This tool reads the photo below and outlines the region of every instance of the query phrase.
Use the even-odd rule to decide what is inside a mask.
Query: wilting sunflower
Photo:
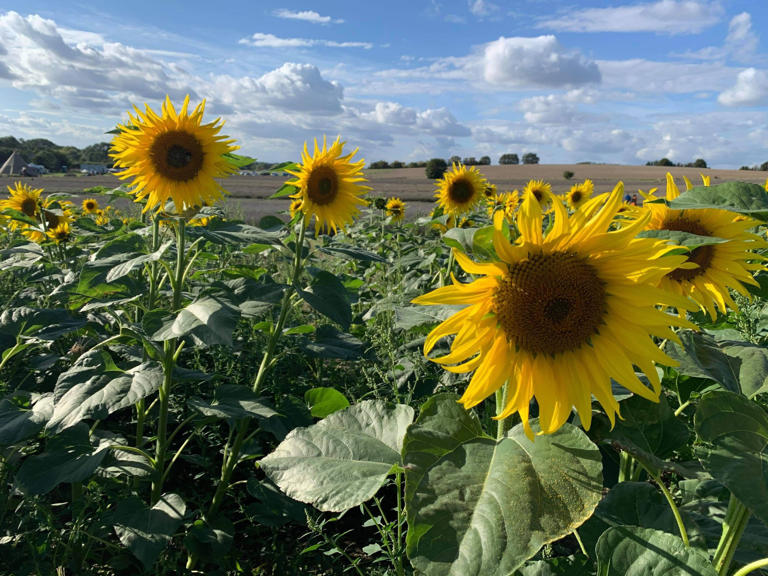
[[[551,185],[550,183],[540,180],[529,180],[529,181],[524,188],[523,193],[524,196],[533,195],[542,208],[548,207],[553,201],[553,195]]]
[[[489,186],[487,181],[477,169],[473,166],[469,168],[461,164],[453,164],[451,168],[444,173],[442,178],[437,183],[438,189],[435,195],[438,204],[446,215],[458,216],[471,212],[484,196],[484,192]]]
[[[302,203],[302,199],[298,198],[291,201],[289,208],[290,219],[293,219],[297,212],[301,210]]]
[[[352,157],[357,153],[357,149],[346,156],[342,156],[344,143],[338,136],[329,149],[324,136],[322,149],[314,141],[314,154],[310,155],[305,141],[302,157],[302,162],[297,171],[287,171],[297,179],[286,183],[298,187],[298,192],[290,197],[302,201],[301,207],[307,222],[315,215],[315,234],[322,228],[334,232],[352,222],[359,212],[359,206],[366,206],[368,202],[360,197],[368,191],[369,187],[360,183],[366,181],[361,170],[365,163],[363,159],[353,162]]]
[[[661,280],[660,287],[691,298],[714,320],[717,316],[717,308],[724,314],[728,308],[737,309],[736,305],[729,293],[729,288],[748,297],[744,284],[758,285],[753,276],[753,272],[765,269],[764,258],[751,251],[767,245],[758,235],[748,232],[759,224],[755,221],[725,210],[713,209],[673,210],[663,203],[651,202],[644,204],[653,216],[646,228],[652,230],[674,230],[726,240],[718,243],[699,246],[690,251],[683,266],[666,274]],[[679,190],[671,174],[667,173],[666,201],[671,201],[679,196]]]
[[[423,349],[427,355],[441,338],[455,334],[449,354],[432,360],[445,365],[448,371],[460,373],[476,371],[459,402],[470,409],[508,382],[507,401],[497,418],[519,412],[527,434],[533,436],[528,421],[530,399],[538,401],[541,430],[550,434],[561,427],[575,405],[585,429],[591,425],[591,399],[594,394],[613,423],[620,408],[611,391],[611,378],[637,394],[657,402],[661,387],[654,363],[675,364],[656,345],[651,336],[678,340],[670,327],[689,324],[678,316],[661,311],[656,304],[687,307],[687,299],[657,288],[660,277],[676,268],[686,257],[668,254],[670,247],[658,240],[635,237],[648,218],[616,231],[611,227],[621,203],[621,186],[617,186],[602,207],[589,220],[569,216],[563,203],[554,203],[554,221],[546,237],[542,231],[543,212],[532,194],[524,199],[516,219],[520,237],[512,245],[503,233],[503,214],[495,213],[493,242],[499,262],[477,263],[455,250],[457,263],[467,272],[481,277],[469,283],[455,283],[414,299],[418,304],[443,304],[467,306],[431,331]],[[647,388],[636,376],[634,365],[646,375],[653,388]]]
[[[403,220],[405,212],[405,203],[399,197],[394,197],[387,200],[386,207],[386,215],[391,218],[393,222],[400,222]]]
[[[202,124],[205,102],[201,102],[192,113],[188,114],[189,96],[185,96],[181,110],[177,113],[168,96],[162,105],[162,115],[158,116],[147,104],[144,114],[135,106],[136,117],[129,112],[130,122],[124,125],[118,125],[120,132],[113,140],[110,154],[115,160],[115,167],[124,169],[117,174],[119,178],[131,181],[137,201],[148,199],[143,212],[155,208],[162,209],[168,200],[173,199],[176,213],[181,213],[193,207],[212,203],[222,196],[223,189],[216,179],[227,175],[235,170],[235,166],[223,156],[239,148],[225,136],[219,135],[222,126],[220,118],[208,124]]]
[[[584,182],[575,184],[572,186],[566,196],[567,204],[574,210],[576,210],[584,204],[591,197],[594,192],[594,183],[589,179],[585,179]]]
[[[58,244],[58,243],[62,243],[67,242],[71,239],[71,229],[69,223],[65,221],[63,221],[55,227],[47,229],[47,236]]]
[[[0,211],[7,209],[12,209],[23,213],[30,218],[37,218],[40,213],[41,203],[40,196],[43,190],[41,189],[34,189],[27,185],[17,181],[12,189],[9,185],[8,188],[11,197],[0,201]],[[13,230],[27,225],[21,222],[11,220],[10,226]]]

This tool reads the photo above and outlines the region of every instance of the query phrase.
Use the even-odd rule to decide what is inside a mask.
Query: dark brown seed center
[[[312,170],[309,176],[307,186],[307,193],[310,200],[319,205],[326,205],[332,203],[336,198],[338,191],[338,176],[333,168],[326,166],[320,166]]]
[[[204,151],[200,142],[193,134],[180,130],[172,130],[159,135],[152,143],[149,154],[156,171],[162,176],[172,180],[182,182],[194,179],[202,168],[204,159]]]
[[[468,203],[473,198],[474,192],[474,188],[471,182],[463,178],[459,178],[451,184],[448,191],[448,195],[452,202],[459,205]]]
[[[533,354],[558,354],[577,349],[597,333],[606,309],[606,296],[604,282],[599,278],[595,269],[586,259],[567,251],[548,254],[534,254],[527,259],[510,266],[508,274],[501,280],[493,298],[493,310],[509,341],[514,342],[517,348]]]

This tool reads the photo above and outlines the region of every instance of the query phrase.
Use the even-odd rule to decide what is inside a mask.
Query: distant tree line
[[[384,160],[381,160],[370,163],[368,169],[387,169],[410,168],[418,168],[425,167],[427,163],[426,161],[417,161],[406,163],[399,161],[388,162]]]
[[[455,164],[462,164],[466,166],[474,166],[491,165],[492,163],[490,156],[485,155],[478,158],[471,156],[463,158],[457,155],[453,155],[448,160],[434,158],[427,162],[422,161],[406,163],[399,161],[388,162],[385,160],[380,160],[369,163],[368,169],[412,168],[419,167],[427,167],[431,161],[440,160],[448,166]],[[516,153],[507,153],[500,156],[498,160],[498,164],[503,165],[515,165],[521,163],[521,158]],[[540,160],[537,153],[529,152],[522,155],[522,164],[538,164]],[[437,178],[441,177],[441,173]]]
[[[704,159],[700,158],[688,163],[675,163],[668,159],[669,158],[664,157],[659,160],[650,161],[646,162],[645,166],[655,166],[678,167],[708,168],[707,162]]]
[[[768,171],[768,161],[766,161],[759,165],[747,166],[742,166],[738,169],[742,170],[763,171]]]
[[[18,139],[12,136],[0,137],[0,166],[16,149],[26,162],[43,165],[50,171],[60,171],[64,168],[77,168],[82,163],[93,163],[104,164],[111,167],[113,162],[108,155],[110,144],[106,142],[102,142],[80,149],[73,146],[60,146],[46,139]]]

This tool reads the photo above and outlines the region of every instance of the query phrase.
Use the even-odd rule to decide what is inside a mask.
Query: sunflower
[[[58,244],[69,241],[71,237],[71,231],[69,223],[65,221],[63,221],[55,227],[47,229],[47,236]]]
[[[158,116],[147,104],[144,114],[135,107],[136,117],[129,112],[130,123],[118,126],[120,132],[113,140],[110,154],[115,160],[115,167],[124,168],[117,176],[124,180],[131,180],[137,201],[148,199],[143,212],[153,208],[162,209],[168,200],[172,199],[177,213],[181,213],[192,207],[214,202],[222,196],[223,189],[216,179],[227,175],[235,170],[235,166],[226,159],[225,155],[239,148],[225,136],[219,135],[222,126],[220,118],[208,124],[201,124],[206,101],[202,102],[188,115],[189,96],[186,96],[178,114],[168,96],[162,105],[162,115]]]
[[[497,211],[503,211],[505,218],[510,222],[514,217],[515,212],[519,203],[519,199],[520,195],[518,189],[511,192],[505,192],[497,194],[493,199],[494,200],[488,202],[487,210],[489,217],[493,218],[493,214]]]
[[[359,206],[364,206],[369,203],[360,197],[368,191],[369,187],[360,183],[366,181],[362,171],[364,160],[352,162],[352,157],[357,153],[358,149],[347,155],[342,157],[344,143],[338,136],[329,149],[324,136],[322,149],[314,141],[314,154],[310,155],[305,141],[302,157],[302,162],[297,171],[287,171],[297,179],[286,183],[298,187],[298,192],[290,197],[302,200],[301,209],[305,216],[307,222],[315,215],[315,234],[322,228],[334,232],[352,222],[359,212]]]
[[[659,240],[635,237],[648,217],[619,230],[610,229],[621,203],[622,186],[616,187],[599,211],[587,220],[577,215],[569,216],[562,202],[553,203],[554,221],[546,236],[542,231],[543,211],[531,193],[524,198],[516,220],[521,235],[513,245],[505,238],[502,213],[495,213],[493,245],[500,262],[476,263],[459,251],[455,251],[456,260],[467,273],[481,276],[470,283],[457,282],[414,299],[415,304],[466,305],[463,309],[440,324],[427,337],[423,351],[428,354],[442,337],[455,334],[449,354],[432,360],[445,366],[448,371],[459,373],[475,371],[460,401],[467,408],[474,406],[508,383],[507,401],[496,418],[519,413],[528,436],[533,437],[528,420],[530,399],[537,398],[542,432],[551,433],[562,427],[575,405],[585,429],[591,425],[591,399],[594,394],[613,423],[620,408],[611,391],[611,378],[644,398],[657,401],[661,386],[654,362],[674,364],[654,343],[652,336],[677,340],[671,326],[691,325],[678,316],[662,312],[656,304],[687,307],[687,299],[656,287],[661,277],[683,263],[685,256],[668,254],[671,248]],[[637,366],[648,377],[653,389],[648,388],[637,378],[633,366]]]
[[[87,198],[82,201],[82,210],[87,214],[97,214],[100,212],[100,208],[99,204],[97,200],[92,198]]]
[[[683,266],[666,274],[659,283],[662,288],[690,298],[714,320],[717,316],[717,309],[724,313],[730,308],[735,310],[737,306],[730,295],[729,288],[748,297],[744,284],[758,285],[753,276],[753,272],[765,269],[762,256],[755,254],[752,250],[765,247],[766,243],[758,235],[748,232],[759,222],[724,210],[716,209],[672,210],[664,203],[651,202],[645,205],[652,215],[646,229],[682,231],[700,236],[719,238],[726,241],[697,247],[690,251]],[[678,197],[680,192],[671,174],[667,173],[666,201],[670,201]]]
[[[403,220],[405,212],[405,203],[399,197],[394,197],[387,200],[386,205],[386,215],[391,218],[393,222],[399,222]]]
[[[585,179],[584,182],[575,184],[572,186],[566,196],[567,203],[573,210],[577,210],[580,207],[591,197],[594,192],[594,183],[589,179]]]
[[[488,201],[493,201],[498,194],[496,185],[488,182],[483,192],[483,194]]]
[[[21,212],[30,218],[37,219],[40,213],[41,203],[40,196],[43,190],[41,189],[34,189],[27,185],[17,181],[12,189],[10,186],[7,187],[11,196],[4,200],[0,200],[0,211],[7,209],[12,209]],[[28,225],[17,220],[11,220],[9,225],[11,229],[19,229]]]
[[[31,241],[39,244],[45,241],[47,237],[47,231],[52,230],[64,225],[68,228],[74,217],[73,210],[73,203],[66,201],[59,201],[46,198],[40,203],[41,211],[38,215],[39,220],[41,215],[45,220],[45,233],[42,228],[36,228],[29,225],[22,225],[21,234]]]
[[[298,198],[291,201],[289,208],[290,219],[292,219],[295,217],[296,213],[301,211],[302,199]]]
[[[444,213],[456,216],[471,212],[484,196],[484,192],[488,187],[487,181],[477,169],[473,166],[469,168],[461,164],[454,163],[450,169],[444,173],[442,179],[437,182],[438,189],[435,196]]]
[[[533,195],[542,208],[549,206],[553,201],[553,195],[551,185],[550,183],[540,180],[529,180],[529,181],[524,188],[523,193],[524,196]]]

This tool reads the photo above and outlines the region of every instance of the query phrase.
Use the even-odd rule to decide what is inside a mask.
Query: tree
[[[387,161],[383,160],[373,162],[369,165],[369,169],[385,169],[390,167]]]
[[[522,158],[522,163],[525,164],[538,164],[539,162],[539,158],[536,153],[528,152],[530,153],[525,153]]]
[[[404,167],[404,163],[401,161],[394,161],[390,164],[390,168],[396,169],[398,168],[402,168]]]
[[[454,155],[450,157],[449,162],[452,164],[457,164],[461,163],[461,157],[457,155]]]
[[[477,161],[475,157],[467,157],[463,159],[463,164],[466,166],[472,166],[477,165]]]
[[[483,156],[479,159],[478,163],[481,165],[490,165],[491,163],[491,158],[488,156]]]
[[[425,171],[428,178],[433,179],[437,179],[441,178],[447,169],[447,164],[445,160],[440,158],[434,158],[429,160],[426,164]]]
[[[693,163],[693,167],[700,168],[708,168],[707,164],[705,160],[701,158],[697,158]]]
[[[519,158],[517,154],[513,153],[507,153],[502,155],[501,155],[498,161],[499,165],[516,165],[520,163]]]
[[[768,171],[768,161],[764,162],[760,165],[760,170],[763,171]]]

